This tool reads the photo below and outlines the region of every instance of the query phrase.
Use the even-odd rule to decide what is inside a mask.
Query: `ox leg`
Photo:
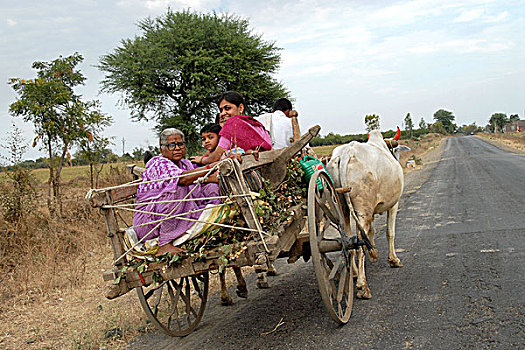
[[[398,203],[397,203],[388,211],[387,216],[387,230],[386,234],[388,243],[388,259],[387,261],[391,267],[402,267],[403,265],[400,260],[396,255],[394,242],[395,240],[395,223],[397,215],[398,207]]]
[[[266,272],[271,264],[265,253],[261,253],[257,255],[256,260],[254,265],[254,269],[257,274],[257,279],[256,286],[261,289],[268,288],[269,288],[269,284],[267,279]]]
[[[237,279],[237,286],[236,293],[239,297],[243,298],[247,298],[248,296],[248,292],[246,282],[242,274],[241,268],[239,267],[233,267],[233,269]]]
[[[264,289],[269,288],[269,284],[265,273],[264,272],[261,272],[257,273],[257,279],[256,286],[261,289]]]
[[[378,258],[378,251],[376,247],[375,240],[375,232],[373,226],[370,226],[370,229],[368,234],[369,240],[373,247],[372,249],[368,250],[368,254],[371,262],[377,262]]]
[[[353,231],[352,230],[350,217],[350,213],[348,207],[349,206],[343,205],[342,208],[343,215],[345,220],[345,229],[346,233],[348,236],[352,236]],[[355,260],[356,251],[351,249],[350,253],[350,257],[352,276],[354,279],[358,277],[358,269]],[[346,201],[344,197],[340,195],[340,199],[342,202]]]
[[[352,278],[357,279],[359,274],[357,265],[355,261],[356,255],[356,250],[351,250],[350,253],[351,268],[352,274]]]
[[[270,265],[266,274],[268,275],[266,276],[277,276],[278,274],[278,273],[273,264],[273,263],[268,264]]]
[[[226,269],[223,270],[223,271],[219,273],[220,285],[221,288],[220,293],[220,304],[224,306],[228,306],[233,304],[232,300],[229,294],[228,293],[225,278]]]
[[[358,268],[358,275],[356,283],[356,288],[357,292],[356,294],[357,298],[367,299],[371,299],[371,293],[366,279],[365,268],[365,257],[364,248],[360,247],[357,252]],[[359,238],[362,239],[361,229],[368,234],[371,228],[371,219],[365,219],[371,216],[369,215],[357,215],[358,222],[356,223],[358,228],[357,230]]]
[[[356,288],[357,292],[356,294],[357,298],[364,299],[371,299],[371,293],[366,280],[365,269],[365,255],[362,247],[357,250],[358,266],[358,275],[356,283]]]

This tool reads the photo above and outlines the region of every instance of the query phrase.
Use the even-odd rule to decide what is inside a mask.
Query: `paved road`
[[[339,327],[329,318],[320,298],[311,264],[300,261],[288,266],[283,259],[278,265],[281,273],[271,281],[271,289],[256,290],[252,275],[248,280],[251,293],[248,300],[236,299],[232,307],[217,306],[218,296],[213,296],[199,328],[192,334],[182,339],[166,337],[160,333],[144,335],[129,346],[134,349],[396,349],[525,349],[525,157],[503,151],[473,136],[446,139],[442,157],[423,184],[406,189],[398,217],[396,244],[404,267],[400,269],[389,268],[386,262],[385,216],[379,216],[376,222],[380,260],[376,263],[368,263],[367,270],[372,296],[371,300],[355,300],[352,317],[347,325]],[[261,335],[275,327],[282,318],[284,324],[271,334]]]

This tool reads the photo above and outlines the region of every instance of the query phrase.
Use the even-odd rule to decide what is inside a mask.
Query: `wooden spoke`
[[[341,250],[332,252],[321,253],[319,247],[322,240],[329,240],[342,239],[344,226],[344,220],[336,191],[331,181],[324,171],[314,173],[309,183],[308,202],[308,222],[312,260],[322,299],[331,317],[337,322],[342,324],[347,323],[350,317],[353,303],[353,279],[347,276],[351,276],[351,267],[345,254],[350,254]],[[321,180],[322,188],[321,191],[317,185],[317,180]]]
[[[184,336],[192,332],[198,325],[202,317],[206,305],[208,292],[209,274],[207,272],[197,275],[184,277],[177,280],[164,281],[156,286],[138,287],[137,291],[140,302],[146,314],[152,323],[165,333],[171,336]]]

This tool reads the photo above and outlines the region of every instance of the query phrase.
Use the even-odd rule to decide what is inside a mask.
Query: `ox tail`
[[[360,223],[357,216],[354,206],[352,202],[349,194],[345,194],[346,199],[349,206],[349,210],[352,217],[356,224],[357,229],[361,232],[362,237],[361,235],[363,241],[364,241],[367,248],[368,249],[372,249],[372,244],[371,244],[367,235],[364,229]]]

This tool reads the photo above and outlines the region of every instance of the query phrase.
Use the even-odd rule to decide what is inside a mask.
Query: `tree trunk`
[[[48,139],[47,141],[48,145],[49,162],[48,164],[49,168],[48,191],[47,196],[47,200],[48,210],[53,217],[56,213],[56,207],[54,199],[54,174],[53,157],[52,150],[51,139],[48,134]],[[52,194],[52,190],[53,188],[53,192]]]
[[[101,172],[102,172],[104,166],[103,162],[98,170],[97,169],[95,164],[95,188],[98,188],[99,184],[99,177]]]
[[[94,175],[93,166],[93,162],[90,162],[90,184],[91,188],[95,188],[94,185]]]
[[[64,147],[61,155],[59,159],[59,161],[56,172],[55,177],[54,186],[55,184],[55,196],[58,204],[60,217],[61,215],[62,217],[63,211],[61,196],[61,187],[60,189],[61,181],[61,171],[63,168],[64,160],[66,156],[68,148],[69,142],[65,141],[64,142]]]

